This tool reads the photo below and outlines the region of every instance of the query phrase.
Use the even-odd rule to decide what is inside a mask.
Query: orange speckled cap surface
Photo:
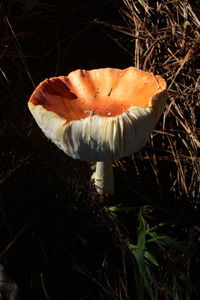
[[[43,81],[34,91],[29,101],[34,105],[41,105],[48,111],[54,112],[68,122],[75,120],[83,119],[89,116],[98,115],[104,117],[113,117],[123,113],[133,106],[143,107],[144,108],[153,106],[153,97],[166,89],[166,83],[160,76],[142,71],[133,67],[128,68],[123,70],[111,68],[100,69],[96,69],[88,71],[84,70],[77,70],[72,72],[67,76],[54,77]]]

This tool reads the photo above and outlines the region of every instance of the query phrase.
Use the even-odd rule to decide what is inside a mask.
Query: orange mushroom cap
[[[157,122],[164,108],[167,99],[166,82],[161,77],[132,67],[123,70],[111,68],[97,69],[88,71],[84,70],[77,70],[72,72],[67,76],[54,77],[43,81],[34,91],[28,103],[30,110],[36,121],[48,138],[49,138],[60,148],[70,156],[88,161],[91,160],[95,161],[111,159],[116,159],[128,155],[139,150],[146,142]]]

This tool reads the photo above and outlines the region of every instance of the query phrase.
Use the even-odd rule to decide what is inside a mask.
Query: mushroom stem
[[[93,173],[92,178],[96,187],[97,192],[100,193],[107,192],[105,193],[113,194],[114,192],[114,184],[113,175],[112,162],[111,160],[107,160],[105,161],[98,161],[96,164],[96,171]]]

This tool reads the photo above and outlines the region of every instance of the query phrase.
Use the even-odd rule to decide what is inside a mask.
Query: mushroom
[[[90,70],[76,70],[72,72],[67,76],[54,77],[43,81],[36,88],[30,98],[28,104],[30,110],[37,123],[47,137],[68,155],[76,159],[96,162],[96,170],[93,174],[92,178],[99,192],[103,192],[114,193],[112,161],[129,155],[137,151],[144,146],[153,130],[165,106],[167,98],[166,83],[160,76],[140,70],[134,67],[130,67],[125,69],[106,68],[102,68]]]

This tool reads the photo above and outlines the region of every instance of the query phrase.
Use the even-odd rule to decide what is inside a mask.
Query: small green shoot
[[[138,217],[138,222],[139,224],[138,229],[137,240],[136,244],[131,243],[127,238],[126,243],[130,251],[131,251],[134,271],[135,281],[135,285],[136,287],[138,300],[147,299],[147,294],[149,295],[150,299],[154,300],[155,296],[153,290],[153,285],[152,280],[153,276],[153,272],[156,267],[156,273],[160,272],[160,266],[157,258],[153,253],[153,245],[155,247],[163,253],[164,253],[169,249],[175,249],[178,251],[182,252],[186,249],[182,244],[169,237],[165,235],[161,235],[157,232],[150,229],[147,223],[144,218],[144,214],[149,210],[149,206],[144,206],[139,210]],[[173,300],[179,300],[182,294],[183,289],[179,283],[180,282],[184,283],[186,280],[185,274],[178,270],[176,273],[176,266],[172,277],[173,284],[172,291],[168,291],[173,294]]]

